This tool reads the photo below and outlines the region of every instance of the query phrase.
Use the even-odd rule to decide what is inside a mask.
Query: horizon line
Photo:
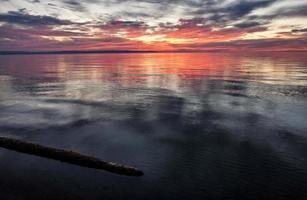
[[[239,52],[242,50],[224,50],[216,49],[214,50],[163,50],[112,50],[64,50],[56,51],[58,50],[50,51],[0,51],[0,55],[23,55],[52,54],[111,54],[132,53],[230,53]],[[275,50],[252,50],[249,52],[277,52],[275,53],[284,52],[307,52],[307,50],[279,50],[281,51]]]

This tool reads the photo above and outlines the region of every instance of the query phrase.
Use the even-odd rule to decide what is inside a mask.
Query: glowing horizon
[[[43,51],[88,50],[119,50],[154,51],[201,51],[222,50],[233,51],[237,50],[270,51],[307,51],[307,1],[297,0],[288,1],[284,0],[193,0],[186,1],[163,0],[145,0],[141,1],[131,0],[126,1],[120,0],[90,0],[81,2],[74,0],[59,1],[55,0],[42,1],[38,0],[1,0],[0,15],[0,51]]]

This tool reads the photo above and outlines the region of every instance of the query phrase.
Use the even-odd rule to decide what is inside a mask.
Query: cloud
[[[273,3],[275,1],[273,0],[262,0],[258,1],[239,1],[239,2],[235,4],[225,8],[226,9],[221,9],[221,11],[227,13],[227,15],[231,18],[236,18],[241,17],[248,14],[252,11],[259,8],[265,7]]]
[[[192,15],[196,15],[200,16],[207,15],[207,19],[215,22],[222,23],[228,22],[236,19],[241,18],[252,12],[253,10],[271,5],[276,0],[245,0],[231,1],[231,3],[225,4],[223,5],[226,1],[216,1],[213,0],[209,1],[204,1],[202,5],[197,9],[191,12]]]
[[[99,28],[104,34],[115,35],[121,35],[129,38],[141,36],[145,34],[147,29],[150,28],[145,22],[139,21],[133,21],[117,20],[113,20],[111,19],[105,23],[94,25],[94,27]]]
[[[42,37],[45,36],[64,37],[76,37],[87,36],[86,33],[70,31],[66,30],[55,30],[48,28],[42,28],[38,29],[34,28],[20,28],[9,25],[4,25],[6,26],[2,26],[0,30],[0,35],[3,37],[13,39],[25,38],[31,36],[29,37],[38,36]]]
[[[246,21],[248,22],[244,22],[236,24],[235,23],[235,27],[244,29],[246,28],[250,28],[262,26],[262,23],[255,21]]]
[[[176,48],[192,50],[194,49],[201,50],[227,50],[231,51],[238,50],[256,50],[261,51],[265,50],[270,51],[290,51],[303,50],[307,50],[307,39],[302,38],[298,39],[286,39],[278,38],[276,39],[266,39],[244,40],[238,40],[222,42],[216,42],[204,43],[184,45],[176,45]]]
[[[32,15],[27,13],[25,9],[21,9],[18,11],[9,11],[8,13],[4,14],[0,14],[0,22],[4,22],[10,24],[15,24],[29,26],[46,26],[65,25],[69,25],[74,23],[68,20],[62,20],[54,17],[48,16]]]
[[[86,9],[87,8],[83,6],[81,2],[82,1],[72,0],[65,0],[67,1],[63,1],[63,2],[68,8],[73,10],[75,11],[84,12]]]
[[[137,49],[141,47],[140,42],[133,41],[123,38],[112,36],[114,37],[107,36],[95,37],[91,37],[87,35],[64,31],[37,30],[33,29],[29,30],[22,30],[15,27],[5,26],[0,29],[0,35],[2,36],[0,39],[0,51],[11,51],[46,50],[86,50],[103,49],[107,50],[128,49]]]
[[[307,33],[307,28],[303,28],[305,29],[293,29],[292,32],[297,33]]]
[[[29,2],[34,3],[40,3],[42,1],[38,0],[28,0]]]
[[[296,0],[289,1],[285,0],[278,0],[280,1],[276,1],[270,6],[266,7],[261,10],[255,10],[255,12],[252,12],[249,17],[254,19],[256,20],[260,20],[262,19],[272,21],[277,18],[281,18],[302,17],[306,17],[307,15],[307,3],[306,1]]]

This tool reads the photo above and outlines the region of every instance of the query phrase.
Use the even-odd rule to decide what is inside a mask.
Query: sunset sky
[[[89,0],[85,1],[67,0],[0,0],[0,51],[51,51],[74,50],[152,50],[159,51],[202,50],[206,51],[241,50],[288,51],[293,50],[307,50],[307,0],[141,0]]]

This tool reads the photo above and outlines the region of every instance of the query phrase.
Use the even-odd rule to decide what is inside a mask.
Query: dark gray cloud
[[[307,4],[302,6],[297,7],[281,8],[276,11],[273,13],[269,13],[265,14],[262,16],[250,16],[259,19],[263,19],[272,20],[273,18],[288,17],[306,16],[307,16]]]
[[[56,7],[56,5],[52,3],[48,3],[47,5],[52,7]]]
[[[235,27],[241,28],[245,29],[243,28],[249,28],[262,26],[262,24],[256,21],[246,21],[248,22],[243,22],[235,25]]]
[[[28,0],[29,2],[34,3],[40,3],[42,1],[38,0]]]
[[[68,0],[63,2],[65,2],[65,3],[70,5],[77,6],[81,4],[80,2],[73,0]]]
[[[122,16],[126,16],[130,17],[134,18],[132,17],[139,18],[139,17],[142,18],[151,17],[152,15],[153,14],[148,14],[150,13],[143,11],[145,12],[137,12],[125,11],[121,13]]]
[[[297,33],[307,33],[307,28],[303,28],[305,29],[293,29],[292,32]]]
[[[140,21],[130,21],[116,20],[112,20],[108,22],[107,25],[110,26],[116,26],[127,27],[138,28],[146,26],[146,24],[144,22]]]
[[[75,11],[84,12],[86,11],[86,7],[82,4],[82,1],[74,0],[66,0],[62,2],[66,5],[67,9],[68,8]]]
[[[29,26],[46,26],[65,25],[69,25],[74,23],[68,20],[63,20],[53,17],[49,16],[33,15],[27,13],[25,9],[21,9],[18,11],[8,11],[10,12],[4,14],[0,14],[0,22],[4,22],[10,24],[15,24]]]
[[[201,16],[206,15],[210,15],[206,19],[214,22],[223,24],[231,22],[234,20],[240,19],[249,14],[254,10],[260,8],[266,7],[270,5],[276,1],[277,0],[261,0],[257,1],[243,0],[239,0],[228,5],[223,6],[223,7],[218,5],[223,1],[219,1],[212,0],[208,1],[204,1],[202,5],[196,10],[190,13],[192,15]]]
[[[239,1],[238,3],[226,8],[219,10],[216,11],[219,12],[223,12],[227,14],[231,19],[241,17],[247,14],[256,9],[266,7],[276,1],[274,0],[264,0],[260,1]]]

